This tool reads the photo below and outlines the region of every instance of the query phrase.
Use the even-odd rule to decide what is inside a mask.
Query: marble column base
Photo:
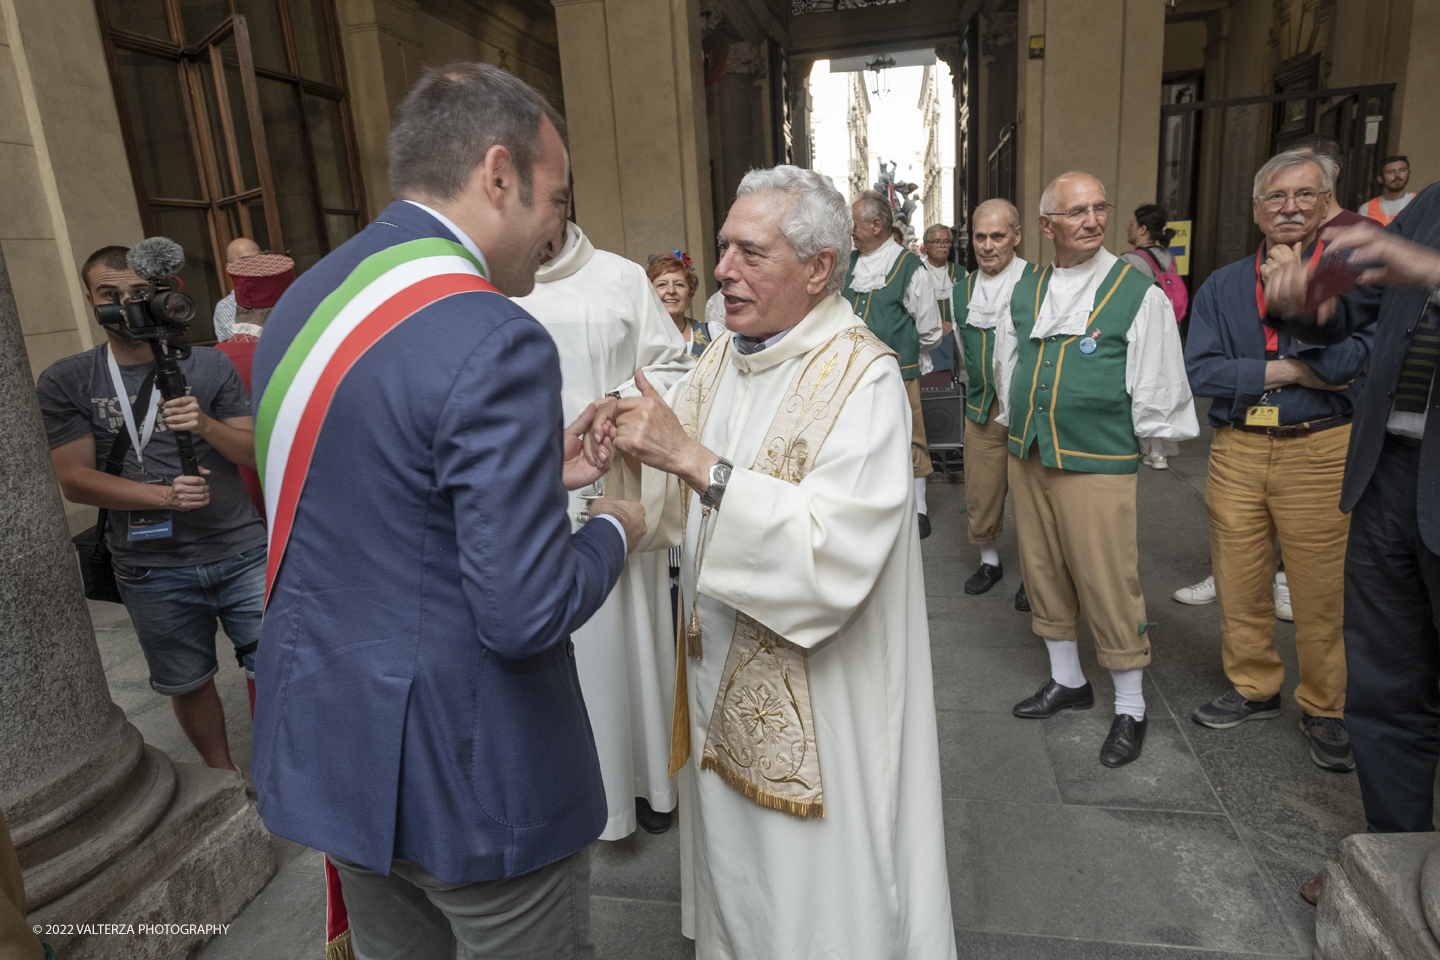
[[[277,866],[269,837],[239,775],[193,764],[173,763],[162,753],[147,745],[137,766],[135,796],[129,808],[142,808],[156,796],[169,794],[169,801],[151,828],[90,878],[27,914],[30,923],[62,932],[42,935],[66,960],[93,960],[123,956],[132,960],[178,960],[216,934],[186,927],[227,924],[273,875]],[[58,872],[53,861],[69,856],[74,863],[76,846],[25,870],[27,891]],[[142,925],[179,925],[178,929],[142,932]],[[105,931],[86,930],[86,925],[117,925]],[[111,817],[102,832],[114,830]]]
[[[1440,833],[1415,833],[1411,834],[1356,834],[1341,841],[1336,860],[1326,866],[1323,890],[1317,909],[1315,960],[1440,960]]]

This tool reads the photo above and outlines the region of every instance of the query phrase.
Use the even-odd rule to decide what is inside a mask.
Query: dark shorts
[[[263,605],[267,550],[263,544],[224,560],[198,566],[172,567],[129,567],[116,560],[114,567],[118,588],[136,631],[150,670],[150,684],[156,692],[170,697],[189,693],[205,685],[219,670],[215,644],[217,619],[237,651],[259,640]],[[248,676],[254,677],[254,650],[240,658]]]

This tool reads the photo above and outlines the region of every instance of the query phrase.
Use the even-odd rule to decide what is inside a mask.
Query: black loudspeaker
[[[927,442],[931,451],[962,449],[965,422],[963,385],[957,380],[953,371],[937,371],[920,377],[921,406]]]

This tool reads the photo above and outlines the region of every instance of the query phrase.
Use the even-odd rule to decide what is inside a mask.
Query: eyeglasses
[[[1067,211],[1045,214],[1052,218],[1064,218],[1075,224],[1082,222],[1093,212],[1097,220],[1105,220],[1115,208],[1115,204],[1106,202],[1081,207],[1077,207]]]
[[[1329,191],[1316,191],[1305,187],[1291,194],[1281,191],[1272,192],[1259,199],[1267,211],[1277,212],[1283,209],[1292,198],[1298,210],[1308,210],[1314,207],[1322,195],[1329,193]]]
[[[952,241],[948,239],[933,239],[924,242],[928,245],[943,246],[948,246],[952,245]]]

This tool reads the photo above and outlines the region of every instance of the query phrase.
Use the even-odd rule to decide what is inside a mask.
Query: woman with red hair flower
[[[646,271],[664,307],[694,356],[702,355],[711,339],[706,322],[691,319],[688,314],[699,283],[689,255],[677,249],[671,254],[650,256]]]

